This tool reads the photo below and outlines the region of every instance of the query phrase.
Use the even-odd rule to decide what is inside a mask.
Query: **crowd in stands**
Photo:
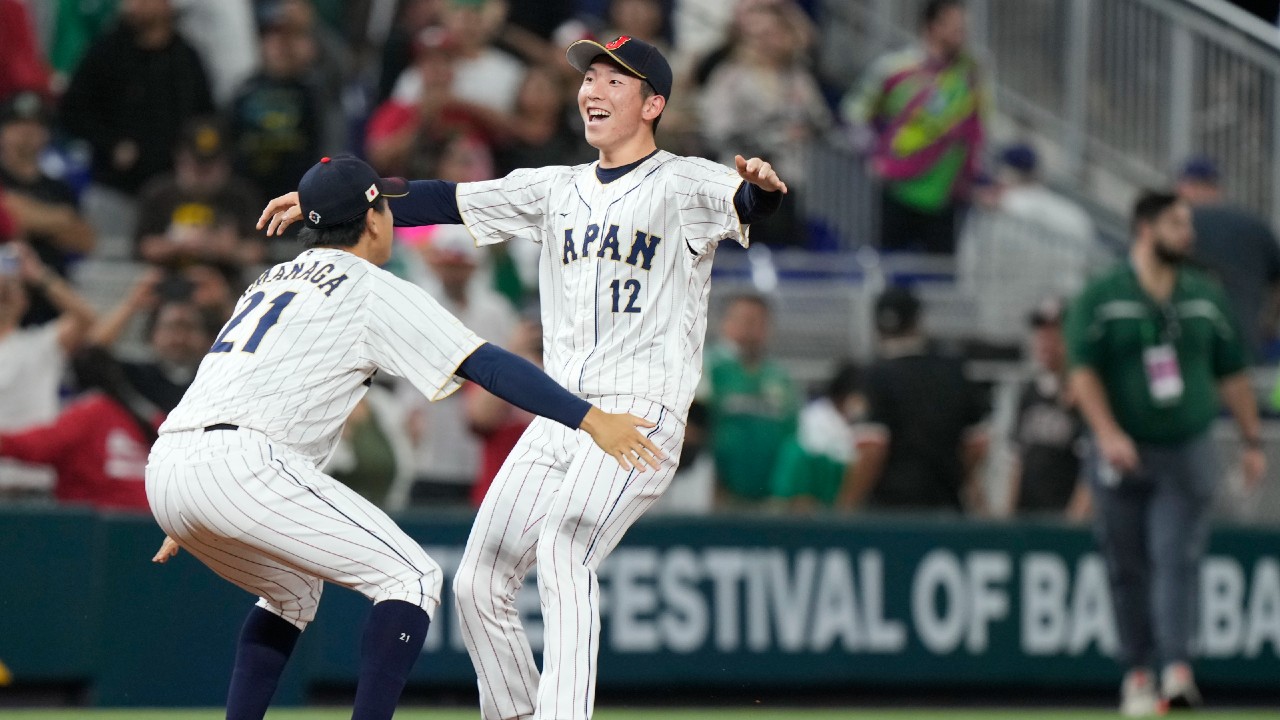
[[[495,178],[518,168],[592,161],[574,100],[580,77],[563,59],[563,47],[577,38],[628,35],[654,41],[672,60],[677,80],[657,137],[664,148],[730,162],[735,154],[769,158],[793,191],[780,213],[752,230],[752,242],[780,249],[810,249],[806,156],[817,144],[833,143],[860,149],[879,184],[880,237],[859,239],[883,250],[957,256],[963,269],[974,217],[995,214],[1031,223],[1039,232],[1090,251],[1098,244],[1089,215],[1041,183],[1043,164],[1031,145],[990,148],[985,128],[993,97],[984,66],[968,46],[966,8],[957,2],[927,2],[916,42],[875,60],[852,87],[835,84],[813,62],[823,39],[823,4],[810,0],[362,0],[61,0],[46,3],[0,0],[0,241],[0,436],[0,500],[47,499],[145,511],[141,482],[147,447],[234,307],[239,290],[265,265],[294,257],[293,233],[269,241],[253,226],[266,200],[294,189],[302,172],[323,155],[350,151],[368,159],[382,174],[463,182]],[[707,343],[703,383],[692,411],[680,471],[658,512],[766,509],[793,513],[916,510],[986,516],[1037,512],[1082,519],[1090,510],[1080,481],[1084,428],[1068,397],[1062,335],[1065,297],[1036,297],[1012,332],[1031,345],[1035,370],[1019,401],[1010,439],[1018,455],[1008,497],[988,498],[977,479],[990,443],[990,399],[926,337],[921,300],[907,288],[889,288],[875,305],[880,358],[864,368],[833,356],[827,381],[805,388],[771,352],[772,299],[763,293],[734,297]],[[406,385],[380,377],[349,421],[329,471],[388,509],[475,504],[530,416],[473,387],[431,404]],[[542,356],[536,306],[536,245],[477,249],[461,226],[402,229],[390,270],[423,286],[469,327],[535,362]],[[1257,352],[1275,338],[1280,252],[1267,224],[1222,204],[1213,161],[1201,157],[1186,165],[1178,189],[1193,206],[1202,261],[1218,270]],[[77,264],[89,259],[127,263],[140,269],[110,303],[94,308],[78,292]]]

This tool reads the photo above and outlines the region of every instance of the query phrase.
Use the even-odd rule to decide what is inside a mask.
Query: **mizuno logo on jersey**
[[[283,263],[264,271],[250,287],[255,288],[267,282],[300,279],[310,281],[328,297],[349,277],[345,274],[330,278],[330,274],[335,270],[335,265],[328,263],[322,266],[319,261],[313,261],[309,266],[305,263]]]
[[[600,239],[600,227],[596,224],[589,224],[582,235],[580,245],[575,242],[574,229],[565,229],[562,262],[565,266],[571,262],[586,258],[594,251],[597,258],[623,262],[647,271],[651,266],[657,248],[662,241],[661,237],[637,230],[630,244],[624,260],[619,239],[619,227],[611,224]]]

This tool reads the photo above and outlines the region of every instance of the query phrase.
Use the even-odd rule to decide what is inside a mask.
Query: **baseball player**
[[[630,415],[605,413],[559,386],[530,363],[484,342],[420,289],[377,268],[390,258],[393,219],[386,198],[407,192],[404,180],[379,178],[370,166],[352,157],[325,158],[302,177],[298,192],[307,223],[299,238],[310,247],[294,260],[269,268],[249,287],[199,367],[194,383],[160,429],[146,469],[146,491],[151,510],[168,537],[154,560],[162,563],[182,546],[226,580],[260,596],[241,633],[228,700],[228,719],[262,719],[298,635],[314,617],[324,580],[354,589],[375,602],[365,630],[353,718],[390,718],[440,599],[441,569],[379,509],[320,471],[338,441],[342,425],[379,370],[405,378],[432,400],[448,396],[467,378],[516,405],[584,433],[627,468],[660,467],[661,451],[635,428],[656,424]]]
[[[599,162],[578,166],[517,170],[500,180],[457,184],[431,180],[411,182],[408,197],[392,201],[398,222],[409,224],[465,223],[479,245],[519,238],[541,243],[540,275],[546,370],[557,382],[604,410],[632,412],[655,423],[647,435],[667,456],[658,470],[620,469],[574,432],[536,418],[510,454],[479,509],[454,585],[466,645],[477,671],[484,719],[591,717],[600,626],[597,569],[633,522],[664,492],[678,463],[688,408],[700,376],[712,255],[723,239],[748,244],[747,225],[776,211],[787,188],[766,161],[736,157],[737,171],[706,160],[676,156],[656,149],[654,131],[672,89],[672,70],[656,47],[623,35],[605,45],[583,40],[568,47],[568,61],[585,75],[577,99],[588,142],[599,150]],[[541,679],[514,605],[517,590],[533,565],[537,564],[546,637]],[[295,195],[274,199],[263,213],[272,235],[301,217]]]

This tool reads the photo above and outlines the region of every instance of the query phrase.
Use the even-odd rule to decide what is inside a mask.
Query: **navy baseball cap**
[[[408,181],[402,178],[383,178],[367,163],[351,155],[340,155],[332,157],[325,157],[306,172],[299,184],[298,190],[301,208],[307,228],[329,227],[353,220],[372,207],[379,196],[402,197],[409,193]]]
[[[1026,173],[1035,171],[1038,165],[1038,158],[1034,148],[1027,144],[1014,144],[1005,148],[1001,154],[1001,159],[1004,164],[1016,170]]]
[[[1187,160],[1180,169],[1179,179],[1192,180],[1215,184],[1219,178],[1219,172],[1217,166],[1211,158],[1204,156],[1195,156]]]
[[[670,65],[657,48],[650,44],[623,34],[606,44],[586,39],[573,42],[566,51],[567,59],[571,66],[584,73],[588,70],[593,60],[600,55],[606,55],[629,73],[649,83],[657,94],[669,101],[672,89],[673,75]]]

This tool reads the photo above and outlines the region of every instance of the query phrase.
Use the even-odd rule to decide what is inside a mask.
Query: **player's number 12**
[[[270,328],[278,321],[281,314],[297,293],[293,292],[284,292],[269,301],[270,308],[261,316],[253,333],[241,349],[243,352],[254,353]],[[229,322],[210,349],[211,353],[231,352],[234,348],[234,342],[225,339],[230,332],[261,304],[266,294],[260,291],[251,296],[247,306]]]
[[[612,312],[616,313],[620,312],[620,303],[624,291],[629,292],[629,298],[621,312],[630,313],[638,313],[642,310],[636,304],[641,286],[640,281],[633,279],[623,281],[616,279],[609,284],[612,291]]]

